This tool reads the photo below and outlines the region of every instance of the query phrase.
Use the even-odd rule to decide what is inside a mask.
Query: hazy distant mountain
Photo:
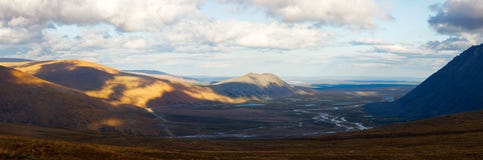
[[[227,80],[231,78],[233,78],[234,77],[222,76],[209,76],[195,75],[191,75],[193,76],[189,76],[197,80],[199,84],[200,83],[201,83],[209,85],[215,84],[221,81]]]
[[[125,72],[129,72],[144,73],[149,74],[164,75],[173,75],[165,72],[154,70],[121,70]]]
[[[143,109],[132,106],[114,106],[100,99],[90,97],[78,91],[45,81],[31,75],[6,67],[0,66],[0,121],[7,122],[23,123],[42,126],[72,129],[86,131],[112,132],[133,135],[165,135],[163,128],[159,127],[159,120]]]
[[[268,73],[259,74],[255,73],[249,73],[240,77],[234,78],[219,82],[211,86],[215,91],[221,94],[231,97],[247,97],[268,98],[272,98],[288,96],[293,95],[297,93],[297,89],[288,84],[275,75]]]
[[[0,58],[0,62],[20,62],[33,61],[28,59],[13,58]]]
[[[54,60],[52,61],[38,61],[22,63],[14,63],[11,67],[36,76],[45,80],[71,88],[77,89],[85,93],[90,96],[105,99],[114,104],[129,104],[144,107],[150,107],[168,104],[195,104],[211,102],[233,103],[242,102],[240,99],[236,99],[221,95],[215,92],[211,89],[207,87],[203,87],[180,81],[174,81],[156,78],[151,76],[142,75],[122,72],[113,68],[90,62],[78,60]],[[0,65],[4,64],[0,62]]]
[[[401,98],[391,103],[378,103],[365,106],[366,110],[377,115],[388,116],[395,116],[407,119],[419,119],[438,115],[479,110],[483,110],[483,44],[478,46],[473,46],[457,56],[445,66],[428,78],[413,90]]]
[[[175,75],[160,71],[154,70],[122,70],[123,72],[127,72],[132,73],[145,75],[152,76],[156,78],[164,79],[169,80],[178,81],[182,81],[190,83],[197,83],[198,80],[194,78],[182,76],[179,76]]]

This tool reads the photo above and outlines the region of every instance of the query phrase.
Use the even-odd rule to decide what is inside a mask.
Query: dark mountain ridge
[[[197,79],[189,77],[184,76],[180,76],[168,73],[162,71],[154,70],[122,70],[123,72],[136,73],[140,73],[152,75],[160,75],[171,76],[177,78],[188,80],[194,81],[198,81]]]
[[[16,58],[0,58],[0,62],[21,62],[34,61],[32,60],[26,59]]]
[[[410,120],[425,118],[441,115],[455,113],[471,111],[475,111],[483,109],[483,44],[481,45],[473,46],[457,56],[445,66],[431,76],[410,92],[396,101],[389,103],[376,103],[363,106],[367,111],[375,115],[384,116],[399,117]]]

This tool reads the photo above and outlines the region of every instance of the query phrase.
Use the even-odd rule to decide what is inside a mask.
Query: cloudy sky
[[[101,0],[0,0],[0,57],[10,57],[40,60],[63,59],[83,59],[122,69],[153,69],[180,75],[236,76],[251,72],[271,72],[281,76],[316,77],[343,77],[347,78],[368,77],[384,78],[411,77],[426,77],[444,65],[456,55],[472,45],[483,43],[483,3],[479,0],[295,0]]]

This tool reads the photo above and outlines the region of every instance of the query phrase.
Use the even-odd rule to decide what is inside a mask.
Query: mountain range
[[[196,104],[213,102],[218,103],[240,103],[244,101],[242,98],[232,98],[218,94],[209,88],[181,81],[170,79],[163,79],[150,76],[123,72],[106,66],[85,61],[77,60],[54,60],[52,61],[40,61],[11,63],[0,63],[0,65],[8,66],[56,84],[79,90],[90,96],[104,99],[114,104],[124,104],[135,105],[141,107],[151,107],[172,104]]]
[[[242,103],[249,100],[254,100],[261,95],[271,97],[289,96],[295,94],[291,91],[294,88],[273,75],[264,74],[259,77],[251,76],[249,81],[237,81],[259,87],[270,86],[265,93],[257,88],[246,88],[237,95],[220,92],[212,86],[203,86],[188,82],[171,75],[159,77],[160,72],[153,72],[138,74],[134,71],[126,72],[91,62],[79,60],[68,60],[34,61],[3,59],[6,61],[0,63],[1,70],[0,83],[0,121],[4,122],[21,123],[48,127],[63,128],[84,131],[121,133],[130,135],[165,136],[171,134],[165,125],[166,120],[153,112],[152,108],[166,105],[181,104],[187,105],[219,103],[229,104],[234,103]],[[273,85],[277,86],[279,90],[270,90]],[[242,76],[239,80],[246,80]],[[226,84],[220,82],[220,86]]]

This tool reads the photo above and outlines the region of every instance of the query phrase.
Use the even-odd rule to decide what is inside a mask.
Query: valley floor
[[[362,130],[391,123],[399,120],[392,118],[388,118],[374,117],[364,112],[361,107],[366,103],[388,101],[401,96],[415,87],[413,86],[400,86],[394,85],[390,86],[367,88],[335,88],[322,90],[316,94],[310,95],[297,95],[286,97],[261,101],[248,102],[244,104],[212,104],[200,105],[184,104],[160,106],[151,107],[153,111],[163,117],[165,124],[169,129],[173,136],[184,138],[284,138],[302,137],[329,134],[332,133]]]

